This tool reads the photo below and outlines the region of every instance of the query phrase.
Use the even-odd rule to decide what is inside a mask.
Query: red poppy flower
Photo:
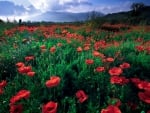
[[[25,56],[25,61],[29,61],[34,59],[34,56],[27,56],[26,58]]]
[[[31,71],[32,72],[27,72],[27,75],[31,77],[33,77],[35,74],[35,72]]]
[[[62,46],[62,43],[57,43],[57,46],[60,47]]]
[[[18,62],[17,64],[16,62],[16,66],[19,68],[24,66],[26,65],[22,62]]]
[[[140,99],[141,100],[146,103],[149,104],[150,104],[150,91],[145,91],[143,92],[139,92],[138,95]]]
[[[50,80],[46,81],[46,86],[49,88],[54,87],[59,85],[60,81],[60,77],[56,76],[52,76],[51,75]]]
[[[10,113],[22,113],[23,111],[23,106],[20,104],[16,105],[11,105],[10,108]]]
[[[137,51],[142,52],[140,51],[144,51],[144,46],[140,45],[138,46],[136,46]]]
[[[88,97],[83,90],[78,90],[76,93],[76,97],[77,97],[80,103],[82,103],[88,99]]]
[[[69,32],[67,30],[63,30],[62,33],[63,34],[65,34]]]
[[[84,49],[86,51],[87,51],[91,48],[88,46],[84,46],[83,50]]]
[[[94,60],[90,59],[88,59],[84,62],[86,62],[86,64],[90,65],[94,63]]]
[[[93,56],[97,57],[100,56],[100,52],[96,51],[93,51]]]
[[[2,80],[0,83],[0,88],[2,88],[6,86],[7,84],[6,80]]]
[[[58,104],[55,102],[51,101],[46,104],[42,106],[42,113],[56,113],[57,112],[57,108]]]
[[[97,72],[102,72],[106,69],[103,67],[98,67],[94,70]]]
[[[46,46],[45,45],[41,45],[40,48],[42,49],[46,49]]]
[[[26,90],[20,90],[17,94],[10,99],[10,103],[13,104],[17,102],[18,101],[23,98],[28,99],[30,95],[30,91]]]
[[[143,89],[147,91],[150,91],[150,82],[144,81],[142,81],[138,83],[137,86],[139,89]]]
[[[56,47],[54,46],[50,48],[50,52],[53,53],[56,51]]]
[[[105,59],[107,60],[105,61],[109,62],[113,62],[114,60],[114,58],[109,57]]]
[[[118,77],[121,73],[122,75],[122,69],[118,67],[114,67],[110,69],[109,72],[110,75],[113,76],[117,75]]]
[[[142,81],[138,78],[130,78],[131,82],[135,84],[133,85],[137,85],[136,86]]]
[[[80,47],[79,46],[76,50],[78,51],[76,52],[82,52],[82,48]]]
[[[22,74],[24,74],[28,72],[32,71],[32,67],[30,66],[24,66],[19,68],[18,67],[18,72]]]
[[[129,80],[124,77],[115,76],[111,76],[110,81],[112,84],[116,84],[123,85],[129,82]]]
[[[145,49],[148,54],[150,54],[150,46],[148,47],[145,48]]]
[[[130,64],[125,62],[126,63],[121,64],[120,67],[120,68],[125,69],[130,68]]]
[[[110,105],[105,109],[103,109],[102,108],[101,113],[121,113],[120,109],[118,107],[111,105]]]

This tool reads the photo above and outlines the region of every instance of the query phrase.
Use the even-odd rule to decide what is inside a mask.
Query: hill
[[[123,12],[108,14],[100,18],[100,19],[104,19],[106,21],[112,23],[110,24],[120,23],[135,24],[145,24],[150,25],[150,6],[146,6],[142,8],[137,12],[136,16],[133,11]]]

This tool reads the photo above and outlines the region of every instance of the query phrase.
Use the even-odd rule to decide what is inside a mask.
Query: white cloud
[[[29,6],[30,4],[29,0],[0,0],[1,1],[8,1],[12,2],[16,5],[21,5],[25,7],[25,8]]]
[[[38,0],[38,3],[37,0],[30,0],[29,2],[37,9],[42,10],[40,11],[45,12],[52,9],[53,7],[57,6],[57,5],[59,1],[60,0]]]
[[[87,0],[75,0],[77,1],[73,0],[38,0],[38,3],[37,0],[29,0],[30,3],[37,9],[41,10],[42,12],[51,11],[65,11],[65,10],[70,8],[71,7],[77,7],[75,6],[76,5],[77,5],[81,4],[81,5],[86,3],[89,1]],[[75,4],[75,5],[74,6],[72,5]]]

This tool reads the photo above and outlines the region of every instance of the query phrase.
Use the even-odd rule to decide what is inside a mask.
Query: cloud
[[[5,21],[8,19],[11,21],[15,20],[13,19],[19,20],[20,18],[24,20],[28,20],[28,18],[31,18],[40,14],[42,13],[40,11],[36,9],[31,5],[25,8],[23,5],[17,5],[12,2],[8,1],[0,1],[0,19],[3,19]]]
[[[23,13],[21,12],[26,12],[26,10],[23,6],[19,5],[21,6],[18,5],[15,5],[14,3],[7,1],[0,1],[0,15],[19,15]]]
[[[30,0],[30,3],[37,9],[42,11],[43,12],[52,11],[56,12],[63,11],[69,11],[67,10],[73,7],[84,6],[86,6],[84,5],[88,6],[93,4],[91,3],[86,0],[75,0],[77,1],[73,0],[38,0],[38,3],[37,0]]]

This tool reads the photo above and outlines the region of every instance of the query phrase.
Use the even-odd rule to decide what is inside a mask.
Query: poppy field
[[[15,26],[8,29],[4,29],[0,31],[0,113],[150,113],[150,32],[141,29],[139,30],[133,29],[135,30],[125,29],[121,30],[117,28],[117,31],[113,31],[111,27],[105,26],[105,30],[91,29],[83,25],[69,25],[55,25],[23,26]],[[108,27],[110,31],[107,31]]]

